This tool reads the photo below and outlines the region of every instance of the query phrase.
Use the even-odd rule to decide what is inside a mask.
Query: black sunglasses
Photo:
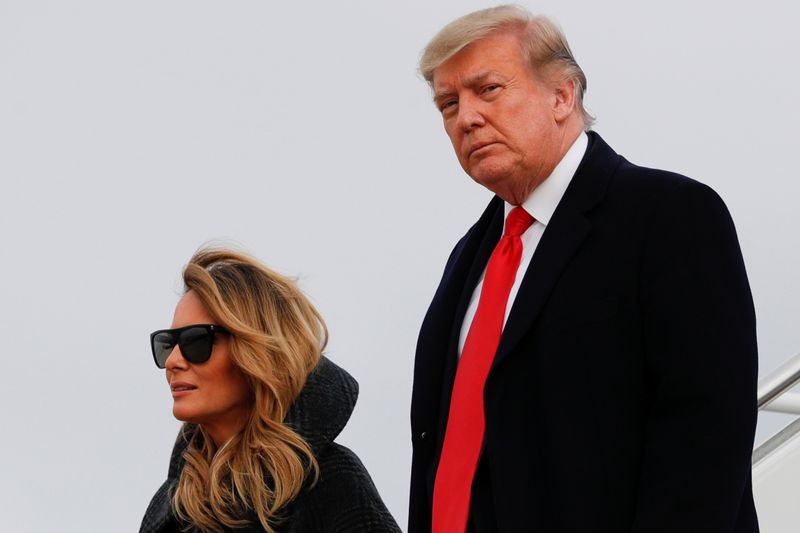
[[[157,330],[150,335],[151,347],[155,363],[158,368],[165,368],[167,359],[177,344],[180,348],[182,356],[190,363],[195,364],[206,362],[211,356],[214,340],[214,335],[218,333],[230,333],[223,326],[208,324],[196,324],[174,329]]]

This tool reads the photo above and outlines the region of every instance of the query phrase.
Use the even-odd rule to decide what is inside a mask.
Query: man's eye
[[[440,110],[441,112],[445,112],[449,109],[453,107],[457,104],[457,100],[453,99],[449,100],[447,100],[441,103],[440,106]]]
[[[491,84],[489,85],[484,86],[482,92],[484,93],[491,92],[501,87],[497,84]]]

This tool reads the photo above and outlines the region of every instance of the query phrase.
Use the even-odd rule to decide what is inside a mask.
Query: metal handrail
[[[752,455],[752,466],[756,466],[800,432],[800,418],[790,424],[778,433],[769,439],[755,450]]]
[[[800,382],[800,354],[797,354],[776,369],[766,377],[758,382],[758,410],[782,412],[796,415],[800,414],[800,394],[787,391]],[[800,432],[800,418],[798,418],[760,446],[753,452],[752,465],[756,466]]]
[[[757,390],[757,409],[792,414],[800,414],[800,394],[787,391],[800,381],[800,354],[797,354],[760,381]],[[800,418],[798,418],[755,450],[752,457],[753,466],[757,465],[800,432]]]
[[[772,412],[800,415],[800,393],[792,392],[786,392],[772,401],[763,409]]]
[[[763,409],[772,410],[768,406],[783,394],[800,381],[800,354],[797,354],[760,381],[758,385],[757,394],[757,400],[758,410]],[[789,411],[793,413],[797,413],[797,411]]]

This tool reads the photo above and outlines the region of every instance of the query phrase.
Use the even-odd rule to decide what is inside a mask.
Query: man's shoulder
[[[707,184],[677,172],[634,164],[620,156],[620,162],[608,186],[607,193],[611,198],[619,197],[626,201],[649,202],[660,204],[670,199],[687,199],[691,198],[712,203],[722,203],[720,196]]]
[[[671,190],[684,189],[690,191],[707,191],[711,189],[699,181],[677,172],[633,163],[613,150],[598,133],[589,131],[590,144],[586,156],[586,160],[582,164],[590,173],[594,171],[611,176],[610,189],[616,193],[623,193],[640,194],[649,192],[656,194],[666,193]]]
[[[596,133],[592,132],[590,137],[592,141],[582,166],[576,174],[571,206],[589,207],[590,216],[594,221],[606,220],[620,228],[626,228],[632,232],[651,227],[654,217],[681,218],[685,223],[704,224],[714,222],[729,226],[730,215],[723,200],[712,188],[702,182],[677,172],[635,164],[618,154]],[[590,198],[594,201],[575,202],[575,198]]]

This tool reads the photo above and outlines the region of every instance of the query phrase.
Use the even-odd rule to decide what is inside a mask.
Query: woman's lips
[[[174,398],[187,395],[197,390],[197,387],[189,383],[183,382],[174,382],[169,385]]]

